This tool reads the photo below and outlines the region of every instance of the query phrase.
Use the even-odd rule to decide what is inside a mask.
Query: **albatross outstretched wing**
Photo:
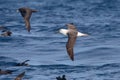
[[[72,31],[68,33],[68,41],[66,45],[67,52],[73,62],[74,59],[74,53],[73,48],[76,41],[77,35],[77,31]]]

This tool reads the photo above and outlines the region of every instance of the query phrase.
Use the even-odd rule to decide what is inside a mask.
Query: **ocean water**
[[[25,76],[24,76],[23,80],[56,80],[56,77],[59,76],[66,75],[67,80],[120,80],[120,0],[0,0],[0,24],[9,28],[13,33],[11,37],[0,37],[0,69],[5,70],[14,70],[13,74],[4,75],[0,75],[0,80],[13,80],[20,73],[24,71],[26,72]],[[68,23],[74,23],[79,31],[90,35],[86,37],[81,37],[77,38],[76,43],[74,49],[75,57],[75,61],[71,61],[66,51],[65,47],[67,40],[67,36],[62,35],[56,32],[61,28],[67,28],[65,25]],[[20,14],[15,11],[21,7],[27,7],[38,10],[38,12],[32,14],[31,21],[31,31],[32,32],[28,33],[25,27],[24,21]],[[15,64],[23,61],[28,59],[31,60],[27,63],[31,66],[25,67],[27,66],[15,66]]]

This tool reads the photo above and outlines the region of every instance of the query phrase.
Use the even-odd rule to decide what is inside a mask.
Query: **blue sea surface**
[[[0,80],[14,80],[17,75],[24,71],[26,72],[23,80],[56,80],[56,77],[59,76],[66,75],[67,80],[120,80],[120,0],[0,0],[0,24],[9,28],[13,33],[11,37],[0,37],[0,69],[5,70],[14,70],[13,74],[4,75],[0,75]],[[90,35],[86,37],[81,37],[77,38],[74,48],[75,61],[71,61],[66,51],[67,36],[57,33],[60,28],[67,28],[65,25],[68,23],[74,23],[79,31]],[[17,9],[23,7],[28,7],[39,11],[32,14],[30,22],[31,22],[31,31],[30,33],[26,30],[23,18],[22,19],[21,14],[16,12]],[[27,63],[31,66],[15,66],[15,64],[23,61],[28,59],[31,60]]]

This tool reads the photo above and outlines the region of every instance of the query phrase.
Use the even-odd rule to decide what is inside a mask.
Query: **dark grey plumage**
[[[6,27],[2,26],[0,26],[0,30],[1,32],[0,36],[4,37],[11,36],[12,32]]]
[[[5,31],[0,35],[4,37],[11,36],[12,32],[10,31]]]
[[[18,75],[15,79],[16,80],[22,80],[23,76],[24,78],[25,72],[22,72],[22,73]]]
[[[73,24],[67,24],[68,30],[68,34],[67,32],[68,36],[68,40],[66,46],[67,52],[71,59],[72,60],[74,60],[74,53],[73,48],[76,41],[77,36],[78,32],[76,28]]]
[[[33,12],[37,12],[37,11],[29,8],[23,7],[18,9],[25,21],[25,22],[26,27],[28,31],[29,33],[31,28],[30,23],[30,19]]]
[[[64,75],[61,77],[59,76],[55,78],[58,80],[67,80],[65,77],[65,75]]]

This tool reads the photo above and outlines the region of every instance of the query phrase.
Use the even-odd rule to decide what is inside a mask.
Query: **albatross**
[[[18,12],[19,11],[24,19],[25,20],[25,24],[28,31],[29,32],[30,32],[30,28],[31,28],[30,24],[30,20],[29,22],[31,16],[33,12],[37,12],[38,11],[25,7],[21,7],[23,8],[20,8],[16,11]]]
[[[64,35],[68,36],[68,40],[66,45],[66,49],[69,56],[72,61],[74,61],[74,53],[73,48],[76,41],[76,38],[82,36],[88,36],[88,34],[83,34],[85,33],[78,32],[76,26],[72,23],[70,23],[66,25],[68,29],[61,29],[58,31]]]

